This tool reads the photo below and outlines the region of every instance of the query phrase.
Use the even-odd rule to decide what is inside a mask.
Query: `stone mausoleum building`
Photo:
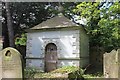
[[[27,31],[27,43],[26,60],[26,67],[32,67],[37,68],[46,72],[48,72],[56,69],[63,66],[73,66],[84,67],[88,65],[89,63],[89,41],[88,36],[85,31],[83,27],[84,26],[78,25],[76,24],[64,16],[63,15],[59,15],[55,17],[54,17],[43,22],[32,28],[28,30]]]

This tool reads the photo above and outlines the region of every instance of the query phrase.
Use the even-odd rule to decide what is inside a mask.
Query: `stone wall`
[[[104,61],[104,77],[107,78],[119,78],[120,80],[120,50],[119,48],[116,52],[116,50],[113,50],[109,53],[105,53],[104,55],[104,59],[103,57]]]
[[[80,61],[80,57],[79,53],[80,55],[79,37],[80,31],[78,30],[67,30],[69,31],[63,30],[59,30],[57,31],[49,31],[41,32],[43,31],[39,32],[29,33],[27,35],[27,40],[26,57],[26,67],[33,67],[38,68],[42,70],[44,70],[44,65],[45,49],[46,45],[50,43],[54,43],[57,47],[57,55],[58,57],[57,68],[64,66],[74,65],[75,66],[79,66]],[[83,59],[82,60],[83,62]]]

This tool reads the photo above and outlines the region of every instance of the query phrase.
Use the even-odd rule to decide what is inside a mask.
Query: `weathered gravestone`
[[[114,50],[113,50],[109,53],[105,53],[104,56],[104,77],[107,78],[116,78],[120,80],[120,49],[116,50],[118,51]]]
[[[9,47],[1,51],[2,55],[2,77],[3,79],[8,78],[17,78],[22,79],[22,68],[21,55],[16,49]]]
[[[1,52],[2,48],[2,38],[0,34],[0,80],[2,79],[2,56]]]
[[[0,50],[0,80],[2,79],[2,55]]]

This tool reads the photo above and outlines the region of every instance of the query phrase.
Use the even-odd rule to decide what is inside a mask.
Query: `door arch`
[[[57,46],[53,43],[48,43],[45,48],[45,72],[49,72],[56,69],[57,67],[57,62],[58,58],[57,53]]]

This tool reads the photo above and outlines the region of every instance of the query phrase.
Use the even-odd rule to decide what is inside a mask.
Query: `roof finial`
[[[59,1],[58,11],[61,12],[63,11],[63,7]]]
[[[59,1],[58,9],[59,13],[58,14],[59,16],[64,15],[62,13],[64,9],[63,8],[63,7]]]

